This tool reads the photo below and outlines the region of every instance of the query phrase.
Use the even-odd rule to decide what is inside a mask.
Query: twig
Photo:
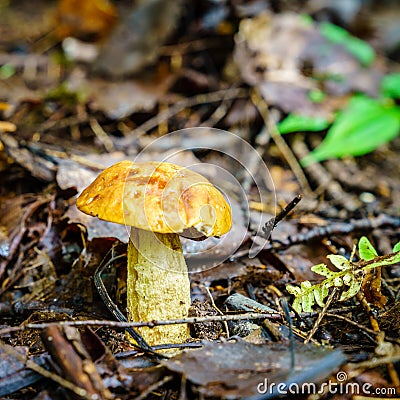
[[[114,316],[118,321],[127,322],[125,315],[121,312],[117,306],[110,297],[102,280],[101,275],[104,269],[117,260],[121,258],[127,256],[124,254],[113,257],[103,265],[101,263],[97,268],[94,275],[94,282],[97,289],[103,301],[107,308]],[[151,346],[146,342],[140,334],[135,331],[133,327],[129,327],[125,329],[134,339],[136,342],[138,347],[142,350],[158,356],[159,354],[155,353]]]
[[[360,323],[354,321],[349,318],[335,313],[329,312],[328,312],[324,314],[326,315],[324,316],[340,319],[362,330],[366,333],[369,334],[376,335],[379,334],[372,329],[371,329],[363,325],[360,325]],[[369,335],[367,335],[370,340],[374,341],[374,339]],[[398,340],[400,344],[400,339],[395,339]]]
[[[200,348],[204,346],[205,345],[201,342],[191,342],[187,343],[175,343],[159,345],[154,345],[152,349],[157,350],[181,349],[181,350],[189,348]],[[136,355],[141,352],[138,350],[127,350],[129,351],[125,351],[118,353],[114,355],[116,359],[121,359],[131,357]]]
[[[212,295],[208,287],[206,286],[204,286],[205,290],[206,290],[213,308],[216,310],[219,315],[224,315],[221,310],[217,307],[215,303]],[[228,339],[230,336],[229,329],[228,325],[226,321],[223,321],[223,322],[226,332]]]
[[[339,205],[350,211],[353,211],[359,207],[359,202],[350,195],[344,191],[339,183],[333,179],[329,172],[319,163],[313,163],[313,164],[305,168],[306,171],[313,180],[319,185],[320,189],[325,190],[334,203]],[[293,142],[293,150],[298,157],[301,158],[305,157],[309,152],[305,143],[300,138],[295,138]]]
[[[254,104],[260,112],[261,117],[262,117],[271,137],[281,152],[297,179],[303,191],[307,194],[311,194],[312,190],[304,173],[300,165],[292,151],[276,128],[277,116],[277,110],[270,111],[267,104],[258,91],[253,93],[252,98]]]
[[[278,224],[281,221],[294,209],[301,200],[303,195],[299,194],[291,200],[284,208],[284,209],[280,211],[276,217],[274,217],[267,221],[262,229],[264,233],[265,233],[269,236],[269,235],[272,231]]]
[[[324,306],[322,310],[319,314],[311,330],[308,335],[306,340],[303,342],[306,344],[309,342],[314,335],[318,328],[328,308],[332,302],[334,297],[335,296],[337,292],[337,288],[335,286],[329,295]]]
[[[55,374],[49,371],[37,364],[33,360],[27,359],[21,354],[10,346],[5,345],[1,347],[5,350],[4,351],[21,362],[25,364],[26,367],[51,380],[57,383],[61,386],[69,390],[75,394],[85,399],[92,400],[95,398],[90,396],[85,389],[79,387],[58,375]],[[0,341],[0,345],[2,344]]]
[[[138,396],[133,399],[134,400],[143,400],[147,398],[153,391],[158,389],[163,386],[167,383],[171,381],[173,378],[173,376],[167,376],[162,379],[162,380],[155,383],[149,386]]]
[[[180,324],[188,324],[209,322],[220,321],[232,321],[246,319],[251,319],[253,320],[266,318],[276,320],[281,320],[282,316],[277,312],[275,313],[252,313],[231,315],[198,317],[192,317],[170,320],[157,320],[145,322],[124,322],[105,320],[92,320],[70,321],[64,321],[41,323],[29,323],[21,326],[4,328],[0,330],[0,336],[29,329],[43,329],[52,325],[69,326],[89,326],[108,327],[125,329],[131,327],[147,327],[151,328],[158,326]],[[303,315],[309,316],[313,314],[308,313]]]
[[[162,122],[172,117],[187,108],[189,108],[199,104],[218,102],[222,100],[226,100],[240,98],[248,96],[248,90],[241,88],[233,88],[235,89],[220,90],[215,92],[202,94],[181,100],[171,107],[159,113],[145,122],[137,128],[126,134],[126,137],[115,142],[117,147],[124,148],[129,145],[139,137],[155,127]]]
[[[203,121],[200,126],[203,127],[214,127],[226,114],[228,109],[232,104],[232,103],[235,99],[236,98],[232,98],[226,99],[225,97],[221,99],[221,103],[206,121]]]
[[[89,123],[92,130],[96,136],[103,145],[106,151],[110,152],[114,150],[114,146],[113,142],[108,135],[101,126],[98,121],[94,118],[90,118]]]
[[[320,239],[334,235],[343,235],[358,231],[370,231],[387,226],[395,228],[400,228],[400,217],[385,214],[381,214],[376,217],[372,217],[359,219],[351,219],[347,222],[334,221],[330,221],[329,225],[316,227],[308,230],[307,232],[289,236],[285,240],[266,242],[262,250],[265,251],[276,251],[283,250],[293,245],[302,244],[313,240]],[[230,260],[233,261],[243,256],[247,256],[249,251],[246,249],[238,252],[230,257]]]
[[[244,178],[242,184],[243,190],[246,194],[250,192],[251,186],[253,180],[253,176],[255,176],[258,169],[259,169],[260,157],[262,158],[266,150],[268,143],[270,139],[270,135],[269,131],[266,126],[263,126],[260,132],[256,135],[255,142],[256,146],[255,151],[251,152],[248,160],[246,160],[246,167],[247,173]]]

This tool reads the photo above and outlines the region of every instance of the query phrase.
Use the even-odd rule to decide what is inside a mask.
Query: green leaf
[[[349,272],[345,274],[342,279],[343,279],[343,281],[346,286],[350,286],[352,283],[352,282],[355,278],[352,272]]]
[[[320,283],[313,285],[308,281],[302,281],[299,287],[287,285],[287,291],[295,296],[292,307],[299,313],[303,312],[312,312],[315,302],[321,307],[325,307],[325,300],[329,293],[329,288],[333,286],[340,289],[341,293],[340,302],[349,299],[357,294],[361,288],[366,269],[368,269],[400,263],[400,242],[395,245],[393,254],[378,257],[376,251],[366,237],[362,237],[359,241],[359,251],[362,258],[358,263],[352,263],[344,257],[340,255],[329,255],[327,256],[340,271],[330,271],[325,264],[319,264],[312,267],[311,270],[327,278]]]
[[[358,293],[361,288],[362,282],[362,280],[358,281],[355,279],[354,279],[351,284],[348,290],[347,290],[343,292],[342,293],[340,298],[339,301],[344,301],[354,296]]]
[[[398,135],[400,126],[399,110],[396,106],[386,107],[375,100],[370,98],[359,96],[355,96],[348,106],[339,115],[329,130],[323,142],[307,156],[300,161],[304,167],[317,161],[321,161],[332,158],[339,158],[347,155],[352,156],[358,156],[366,154],[374,150],[381,145],[388,142]]]
[[[9,64],[5,64],[0,67],[0,79],[7,79],[11,77],[16,73],[16,69],[13,65]]]
[[[381,91],[385,96],[393,98],[398,99],[400,98],[400,73],[393,73],[395,74],[386,75],[383,79],[381,87]]]
[[[282,134],[294,132],[305,131],[318,131],[326,129],[330,123],[326,119],[318,117],[313,117],[305,116],[294,114],[290,114],[277,125],[278,131]]]
[[[339,287],[343,286],[343,279],[339,276],[338,276],[334,278],[333,283],[334,281],[334,285],[335,287]]]
[[[314,296],[317,303],[320,307],[324,307],[325,304],[324,303],[325,298],[328,296],[329,291],[327,286],[323,284],[319,284],[321,285],[315,285],[314,290]]]
[[[295,311],[300,314],[302,311],[302,306],[301,297],[296,297],[293,302],[292,306]]]
[[[314,294],[313,290],[311,290],[307,292],[302,296],[302,305],[303,311],[307,313],[311,313],[313,311],[312,307],[314,304]]]
[[[326,98],[326,94],[322,91],[318,89],[313,89],[308,93],[308,97],[312,102],[317,103],[321,103]]]
[[[361,259],[368,261],[373,259],[377,257],[378,255],[375,249],[367,238],[367,237],[364,236],[360,238],[358,245],[359,249],[359,252]]]
[[[327,257],[332,263],[335,267],[341,270],[351,269],[351,264],[349,260],[348,260],[343,256],[339,255],[335,255],[331,254],[332,255],[328,255]]]
[[[316,273],[323,276],[328,277],[328,278],[333,276],[335,273],[328,268],[325,264],[319,264],[311,267],[311,270]]]
[[[336,25],[326,22],[320,24],[320,31],[323,36],[327,39],[333,43],[342,45],[347,51],[351,54],[364,66],[368,66],[372,64],[375,58],[375,53],[372,47],[367,43],[353,36],[346,30]]]
[[[288,286],[287,284],[286,289],[289,293],[294,295],[296,296],[301,294],[301,289],[295,286],[289,285]]]

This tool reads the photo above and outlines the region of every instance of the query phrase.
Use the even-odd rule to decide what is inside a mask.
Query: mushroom
[[[100,219],[126,225],[131,227],[127,258],[127,307],[129,321],[147,321],[186,318],[190,304],[190,285],[187,266],[182,251],[179,234],[197,240],[212,236],[220,236],[229,231],[232,224],[231,209],[224,197],[205,177],[184,167],[166,162],[151,162],[137,163],[129,161],[122,161],[104,170],[81,194],[76,203],[79,210]],[[141,328],[137,329],[150,346],[159,343],[183,343],[189,336],[188,324],[177,325],[157,326],[152,329]]]

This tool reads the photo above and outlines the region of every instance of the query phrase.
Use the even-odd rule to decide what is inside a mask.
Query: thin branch
[[[231,315],[198,317],[190,317],[181,319],[152,321],[146,322],[125,322],[101,320],[64,321],[43,323],[29,323],[21,326],[4,328],[0,330],[0,336],[29,329],[43,329],[53,325],[66,326],[98,326],[124,329],[131,327],[147,327],[152,328],[156,326],[180,324],[188,324],[209,322],[220,321],[218,322],[229,321],[233,321],[249,319],[252,320],[269,318],[268,319],[280,320],[283,317],[277,312],[275,313],[252,313]],[[311,314],[308,313],[304,315],[310,316]],[[295,314],[291,314],[292,318]]]
[[[277,110],[270,111],[267,104],[259,92],[255,91],[251,97],[254,104],[259,111],[262,118],[263,118],[265,126],[266,126],[271,137],[281,152],[297,179],[304,193],[311,194],[312,190],[305,174],[296,157],[282,136],[278,131],[276,126],[277,114]]]
[[[154,391],[165,385],[166,383],[170,382],[173,378],[173,376],[166,376],[161,380],[151,385],[138,396],[133,399],[134,400],[144,400]]]
[[[92,396],[89,395],[86,390],[77,386],[73,383],[49,371],[37,364],[31,359],[27,359],[20,353],[10,346],[4,345],[0,341],[0,345],[5,352],[19,361],[25,364],[26,367],[47,378],[57,383],[61,386],[69,390],[80,397],[90,400],[93,400]]]
[[[137,128],[126,134],[126,137],[115,141],[116,146],[121,148],[129,145],[139,137],[163,122],[167,120],[185,109],[201,104],[217,102],[246,97],[248,97],[248,89],[240,88],[221,90],[210,93],[201,94],[181,100],[171,107],[159,113],[145,122]]]
[[[306,340],[304,342],[305,344],[309,342],[314,335],[318,328],[322,320],[334,298],[337,292],[337,288],[335,287],[330,294],[322,310],[319,314],[311,330],[308,335]]]

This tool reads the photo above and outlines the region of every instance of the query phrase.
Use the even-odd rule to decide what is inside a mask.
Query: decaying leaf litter
[[[287,385],[330,382],[369,384],[373,394],[391,398],[399,397],[399,280],[398,271],[400,190],[398,85],[399,37],[394,29],[400,10],[391,0],[379,6],[349,1],[347,7],[338,2],[199,2],[195,5],[181,0],[125,2],[59,0],[0,4],[1,35],[0,50],[0,196],[0,309],[1,321],[0,395],[5,398],[140,398],[271,398],[280,394],[276,388],[266,393],[266,382]],[[181,239],[185,258],[195,268],[190,275],[192,306],[187,317],[172,321],[126,323],[126,257],[128,234],[126,227],[86,216],[75,208],[76,196],[106,167],[141,154],[145,162],[167,160],[182,166],[211,165],[233,173],[246,193],[244,197],[227,181],[224,187],[235,216],[223,254],[212,250],[215,243]],[[189,323],[191,340],[171,346],[159,342],[150,348],[130,343],[124,331],[154,324]],[[205,128],[229,130],[250,144],[265,161],[276,193],[267,183],[257,156],[234,161],[226,155],[237,154],[236,142]],[[187,136],[185,140],[153,141],[173,131],[202,126],[201,135]],[[301,193],[303,199],[279,223],[276,216]],[[351,398],[352,393],[335,394],[327,389],[312,398]],[[202,260],[192,255],[209,245]],[[263,185],[255,185],[244,167]],[[250,257],[253,246],[260,250],[255,258]]]

